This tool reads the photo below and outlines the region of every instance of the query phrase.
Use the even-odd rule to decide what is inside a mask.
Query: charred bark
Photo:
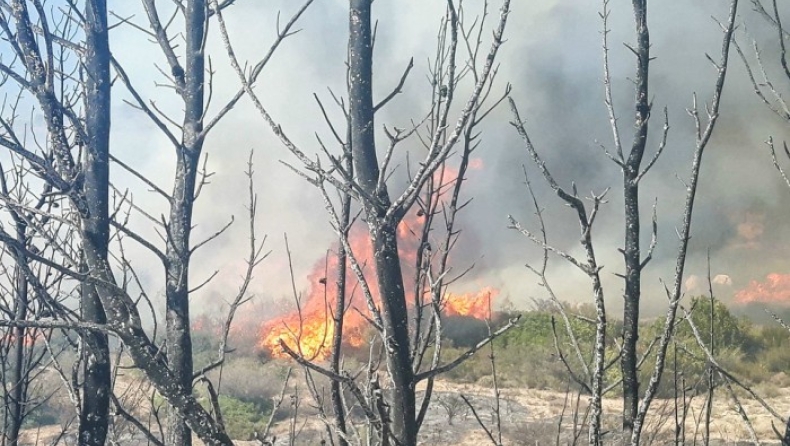
[[[739,0],[731,0],[728,19],[723,29],[723,37],[721,45],[721,59],[715,64],[717,75],[712,100],[707,108],[708,120],[704,126],[700,117],[695,96],[690,113],[698,130],[695,140],[695,148],[692,161],[690,177],[687,184],[685,202],[683,209],[682,224],[678,233],[680,244],[676,257],[674,285],[667,293],[670,303],[666,313],[663,332],[661,336],[656,354],[654,370],[648,382],[633,423],[630,446],[639,446],[646,418],[664,373],[667,350],[672,339],[677,321],[677,312],[682,295],[682,288],[692,227],[692,219],[704,152],[712,136],[720,115],[721,102],[728,71],[730,46],[733,40]]]
[[[334,332],[332,342],[332,352],[330,360],[330,370],[337,375],[340,375],[340,362],[342,351],[343,323],[346,310],[348,257],[341,239],[337,256],[338,262],[336,299],[334,311]],[[337,380],[331,380],[331,399],[334,416],[335,427],[340,434],[337,440],[339,446],[349,446],[344,436],[347,432],[346,427],[346,416],[342,393],[343,389],[342,382]],[[351,197],[349,193],[343,193],[341,207],[340,224],[341,237],[347,238],[349,233],[351,216]],[[344,146],[345,162],[345,168],[350,176],[353,176],[353,160],[348,140]]]
[[[386,338],[385,343],[387,362],[394,388],[390,411],[391,429],[398,445],[415,445],[418,429],[416,422],[415,384],[410,358],[410,345],[408,333],[408,317],[400,261],[397,248],[396,227],[384,225],[377,229],[373,235],[373,246],[378,284],[381,293],[382,313]]]
[[[637,370],[637,347],[639,324],[641,289],[641,269],[639,188],[637,184],[633,183],[630,174],[625,174],[624,200],[625,222],[625,247],[623,251],[625,262],[625,276],[623,327],[623,347],[621,361],[621,366],[623,378],[623,430],[630,432],[633,427],[633,419],[636,413],[639,399],[639,386]]]
[[[335,374],[340,375],[340,363],[342,343],[343,326],[343,322],[345,311],[347,255],[341,244],[338,254],[337,289],[337,294],[334,311],[334,332],[332,342],[332,354],[330,360],[330,369]],[[338,439],[338,446],[346,446],[349,445],[342,435],[346,435],[346,417],[342,394],[342,383],[337,380],[332,380],[330,392],[335,424],[335,428],[342,434]],[[349,197],[344,197],[343,210],[343,218],[349,215],[346,211],[346,203],[350,203]]]
[[[641,291],[641,275],[642,265],[640,240],[641,234],[639,196],[639,182],[640,170],[647,140],[650,114],[649,83],[650,42],[647,20],[647,0],[634,0],[633,5],[637,37],[637,46],[635,52],[637,57],[635,111],[635,124],[636,130],[630,152],[623,166],[625,230],[623,255],[625,266],[624,282],[623,347],[621,362],[623,381],[623,430],[631,433],[638,407],[639,393],[637,343],[638,339]]]
[[[22,327],[14,327],[12,331],[12,343],[9,354],[9,370],[8,379],[11,389],[6,399],[6,414],[4,425],[3,441],[12,446],[17,446],[19,438],[19,434],[24,420],[27,398],[28,380],[27,371],[25,365],[27,330]],[[28,316],[28,282],[21,267],[18,263],[14,268],[15,296],[15,310],[14,319],[21,321],[26,320]],[[23,220],[15,218],[16,222],[16,233],[17,239],[24,247],[27,243],[26,231],[27,225]],[[16,263],[27,261],[24,252],[16,252]]]
[[[90,0],[86,2],[85,21],[86,44],[85,61],[85,125],[86,136],[83,164],[84,180],[83,192],[87,207],[87,213],[82,220],[83,251],[85,258],[94,257],[88,262],[94,264],[107,261],[109,238],[108,194],[109,176],[110,94],[110,54],[108,36],[106,0]],[[105,445],[109,420],[109,402],[112,389],[108,338],[106,333],[90,332],[82,336],[86,345],[84,361],[84,384],[82,390],[82,405],[79,416],[79,443],[85,445]],[[83,320],[103,324],[107,323],[106,315],[95,285],[83,281],[81,285],[81,316]]]
[[[183,89],[181,93],[185,106],[183,125],[182,144],[176,148],[176,170],[169,212],[166,272],[166,332],[167,354],[169,366],[184,389],[192,389],[193,367],[189,306],[189,270],[191,258],[190,240],[199,160],[203,145],[203,134],[205,63],[204,44],[207,13],[206,0],[189,0],[185,11],[186,29],[186,54],[183,72]],[[187,446],[191,445],[191,433],[185,422],[172,410],[168,419],[166,445]],[[177,64],[173,70],[177,74],[180,70]],[[176,74],[176,82],[180,83],[179,76]]]
[[[96,318],[106,317],[106,324],[84,321],[65,322],[60,328],[73,328],[81,334],[114,334],[123,342],[136,367],[142,371],[174,411],[178,419],[183,419],[205,444],[229,446],[233,444],[221,424],[204,409],[192,394],[192,387],[169,368],[166,354],[153,343],[144,330],[135,301],[116,281],[107,257],[109,226],[108,204],[109,188],[108,175],[110,112],[110,90],[106,0],[87,0],[85,15],[70,10],[83,21],[86,45],[78,54],[85,79],[78,84],[76,97],[83,97],[86,103],[82,109],[57,94],[55,89],[61,76],[68,77],[53,63],[52,40],[58,38],[43,30],[40,39],[28,13],[28,2],[12,0],[11,7],[13,27],[6,16],[0,16],[4,38],[24,66],[25,78],[13,78],[21,88],[33,94],[45,120],[50,152],[41,156],[25,147],[15,135],[3,135],[2,144],[33,167],[27,171],[37,175],[49,189],[41,198],[49,201],[54,194],[65,194],[70,200],[69,211],[77,210],[69,216],[78,218],[86,274],[46,258],[21,244],[4,230],[0,230],[0,241],[13,252],[25,252],[31,262],[41,263],[85,284],[83,310],[94,311]],[[98,438],[106,429],[107,413],[100,410],[85,415],[79,444],[106,444]],[[198,73],[190,85],[195,85],[192,103],[202,103],[203,58],[201,45],[199,62],[187,62],[191,73]],[[87,383],[82,390],[99,403],[109,396],[109,379],[95,384]],[[204,34],[205,3],[201,2],[195,15],[202,25],[188,33],[191,38],[188,48],[194,50]],[[36,292],[54,301],[25,262],[17,262]],[[184,140],[202,142],[200,123],[184,126],[192,135]],[[82,145],[82,167],[72,160],[72,139]],[[38,17],[42,22],[49,19],[39,2],[31,2],[37,7]],[[193,108],[189,116],[203,116]],[[194,192],[190,190],[187,202],[192,203]],[[91,364],[102,366],[101,357]],[[190,11],[195,11],[194,2],[190,2]],[[83,109],[85,113],[84,119],[79,115]]]
[[[82,360],[83,381],[81,391],[81,404],[79,416],[79,437],[80,444],[89,445],[105,445],[109,422],[109,401],[112,390],[109,347],[107,334],[98,332],[85,332],[81,337],[84,346]],[[81,320],[105,325],[106,319],[102,304],[95,286],[86,282],[80,285],[81,313]],[[88,272],[87,265],[83,264],[83,274]]]
[[[117,322],[119,329],[117,333],[127,347],[136,367],[144,371],[159,392],[173,409],[176,416],[185,421],[188,425],[206,445],[217,446],[233,446],[233,442],[219,423],[209,415],[192,394],[191,387],[185,389],[181,384],[179,378],[168,368],[166,360],[159,350],[152,344],[139,324],[139,317],[136,313],[132,313]],[[119,302],[113,302],[111,313],[122,313],[123,304]],[[107,289],[103,292],[112,293],[111,289]],[[109,276],[104,272],[105,277]]]
[[[361,188],[370,199],[362,201],[373,248],[374,261],[381,302],[387,362],[393,385],[390,417],[392,434],[399,445],[416,445],[417,429],[415,414],[415,384],[410,358],[410,346],[406,300],[397,242],[396,225],[383,219],[391,202],[386,187],[378,188],[379,171],[374,134],[374,109],[372,93],[372,46],[371,0],[350,0],[349,54],[349,112],[351,124],[351,142],[355,170]]]
[[[193,369],[192,348],[190,328],[188,276],[190,259],[189,246],[193,204],[192,199],[195,183],[195,165],[190,161],[192,154],[180,152],[176,170],[176,182],[173,192],[173,203],[171,207],[169,224],[170,230],[167,247],[166,282],[166,338],[168,365],[175,375],[180,385],[185,389],[191,389]],[[191,434],[183,419],[171,410],[168,421],[166,444],[173,445],[191,445]]]

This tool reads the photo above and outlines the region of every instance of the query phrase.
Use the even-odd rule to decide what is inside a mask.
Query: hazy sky
[[[603,101],[600,2],[546,1],[513,1],[506,42],[500,55],[499,89],[509,82],[533,140],[559,182],[566,186],[575,181],[580,191],[612,189],[594,233],[610,305],[620,306],[622,287],[614,273],[621,270],[622,218],[619,170],[599,150],[599,143],[611,147],[611,134]],[[279,162],[295,162],[245,99],[207,139],[208,167],[216,173],[196,208],[196,239],[214,232],[234,214],[238,220],[229,232],[196,256],[192,279],[198,283],[215,269],[221,270],[217,279],[194,299],[209,309],[235,293],[246,252],[245,185],[243,173],[250,150],[255,150],[256,189],[259,195],[259,232],[269,236],[267,243],[272,253],[259,270],[253,287],[261,304],[287,295],[290,285],[282,234],[288,232],[298,286],[334,241],[318,192]],[[790,193],[774,170],[764,140],[772,134],[776,140],[790,139],[790,128],[764,109],[751,90],[739,58],[733,57],[719,126],[706,155],[692,241],[688,274],[705,275],[705,252],[710,248],[713,274],[729,276],[719,279],[721,298],[728,299],[751,280],[762,280],[769,272],[790,273],[786,255],[790,229],[787,219]],[[721,33],[711,16],[726,20],[727,1],[660,0],[650,3],[652,49],[651,94],[654,104],[649,156],[657,146],[663,106],[668,107],[671,127],[668,148],[642,186],[645,223],[657,198],[660,232],[656,256],[643,281],[646,309],[662,309],[665,302],[658,279],[672,280],[684,185],[693,148],[693,123],[685,112],[695,91],[701,103],[709,99],[716,73],[704,55],[718,59]],[[508,109],[502,106],[485,124],[482,147],[476,153],[484,168],[469,172],[466,195],[475,199],[462,215],[464,231],[454,262],[460,270],[475,262],[477,267],[460,288],[467,290],[483,285],[496,286],[517,305],[527,306],[530,297],[545,297],[524,264],[539,261],[540,252],[524,237],[506,228],[508,213],[535,229],[534,215],[524,184],[522,165],[526,165],[546,213],[551,243],[577,253],[578,225],[572,213],[551,194],[538,176],[509,121]],[[308,152],[316,150],[315,135],[329,136],[313,97],[314,92],[330,104],[329,88],[344,96],[347,17],[347,1],[317,0],[299,24],[303,31],[286,41],[263,73],[256,89],[271,112],[297,144]],[[378,123],[405,127],[428,107],[427,63],[434,50],[436,30],[444,10],[442,1],[378,1],[373,4],[378,23],[374,72],[376,93],[380,98],[395,84],[411,56],[416,64],[404,92],[378,118]],[[145,117],[118,99],[129,96],[118,82],[114,106],[113,147],[117,154],[170,190],[174,151]],[[297,6],[295,1],[240,0],[225,12],[239,57],[255,61],[267,51],[274,36],[278,10],[282,10],[282,23]],[[176,113],[181,109],[170,90],[154,87],[162,78],[153,65],[164,62],[157,47],[132,27],[120,26],[112,34],[113,53],[127,68],[137,86],[160,106]],[[625,142],[632,132],[632,77],[634,58],[622,43],[634,41],[630,1],[612,0],[610,41],[615,100]],[[210,33],[209,47],[215,74],[213,111],[238,88],[215,27]],[[591,301],[586,276],[559,260],[551,261],[552,283],[563,300]],[[742,1],[744,30],[737,36],[748,50],[750,38],[765,44],[767,62],[775,67],[767,30]],[[128,177],[119,177],[118,184],[135,190],[135,200],[158,214],[165,204]],[[162,273],[150,257],[141,254],[135,259],[156,292]],[[114,2],[117,14],[140,22],[145,17],[137,2]],[[470,17],[478,12],[480,1],[466,1],[466,14]],[[498,15],[499,2],[491,3],[490,28]],[[144,220],[134,221],[140,231],[147,231]],[[401,149],[420,153],[416,143]]]

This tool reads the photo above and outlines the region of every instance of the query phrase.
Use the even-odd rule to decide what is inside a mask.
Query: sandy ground
[[[501,389],[500,420],[503,445],[556,445],[558,423],[561,416],[563,427],[560,439],[561,444],[572,444],[574,435],[579,435],[579,444],[584,444],[585,432],[573,429],[574,412],[583,417],[588,397],[571,395],[560,392],[531,389]],[[421,430],[420,445],[441,445],[480,446],[492,443],[473,414],[459,396],[466,395],[474,405],[481,422],[496,433],[495,401],[491,390],[478,386],[439,382],[435,387],[434,400]],[[717,439],[711,444],[724,445],[749,444],[750,433],[724,388],[717,390],[711,421],[711,437]],[[674,401],[657,399],[654,403],[645,431],[644,444],[672,444],[674,425]],[[775,444],[771,423],[775,418],[753,398],[739,392],[737,396],[764,445]],[[326,436],[324,425],[306,403],[303,414],[296,427],[299,433],[293,444],[300,445],[320,444],[321,438]],[[686,436],[690,444],[694,437],[701,440],[704,396],[697,396],[692,401],[685,424]],[[57,425],[24,431],[22,445],[49,445],[59,436],[62,429]],[[775,391],[764,401],[783,417],[790,413],[790,388],[783,388]],[[604,401],[604,427],[616,432],[621,408],[620,400],[612,398]],[[273,432],[277,437],[276,445],[288,445],[289,422],[285,420],[275,425]],[[123,434],[125,438],[120,444],[129,445],[141,445],[148,444],[139,435]],[[74,432],[66,432],[62,444],[77,444]],[[612,433],[605,444],[619,445],[620,440]],[[256,445],[258,442],[236,442],[240,445]],[[144,408],[145,404],[141,402],[139,408]]]
[[[582,417],[587,405],[587,397],[582,396],[577,400],[576,395],[567,395],[561,392],[531,389],[502,389],[500,401],[500,421],[503,445],[556,445],[558,423],[562,416],[563,428],[559,444],[573,444],[574,435],[579,435],[579,444],[585,444],[586,430],[573,431],[574,411]],[[478,446],[493,444],[473,414],[461,400],[460,395],[466,395],[473,404],[480,420],[495,433],[495,401],[492,390],[473,385],[461,385],[439,381],[435,388],[434,401],[421,430],[420,445],[438,445]],[[727,397],[726,389],[720,389],[714,400],[710,431],[713,445],[732,445],[751,444],[749,431],[731,398]],[[674,400],[656,400],[652,407],[643,438],[643,445],[674,444]],[[771,423],[775,418],[755,400],[738,393],[738,397],[763,445],[778,444],[773,433]],[[704,396],[697,396],[691,400],[685,424],[686,437],[691,444],[695,437],[700,445],[703,433]],[[301,426],[301,433],[294,444],[319,444],[324,428],[323,423],[314,418]],[[622,405],[618,398],[604,399],[604,428],[616,431],[619,424]],[[790,388],[784,388],[764,401],[783,417],[790,413]],[[278,438],[277,445],[287,445],[288,425],[280,424],[273,429]],[[605,444],[619,445],[621,440],[610,434]],[[454,414],[452,424],[448,423],[450,411]]]

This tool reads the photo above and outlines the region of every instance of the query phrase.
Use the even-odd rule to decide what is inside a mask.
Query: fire
[[[480,319],[488,319],[491,317],[490,310],[491,301],[498,295],[499,291],[489,287],[487,287],[475,293],[459,294],[446,293],[444,300],[444,311],[449,316],[468,316]]]
[[[44,337],[44,333],[37,329],[25,329],[23,339],[23,346],[27,348],[33,347],[37,344],[38,340]],[[8,329],[8,332],[0,338],[0,345],[10,345],[15,343],[17,338],[16,334],[12,331]]]
[[[336,282],[338,267],[336,256],[332,254],[317,262],[308,278],[310,286],[300,298],[297,310],[265,323],[260,327],[257,347],[267,351],[276,359],[289,357],[281,347],[281,342],[307,359],[325,360],[329,357],[335,328],[333,317],[337,293]],[[343,321],[343,342],[345,346],[360,347],[367,343],[368,321],[361,314],[368,314],[367,306],[355,276],[349,267],[346,282],[346,310]],[[413,283],[420,234],[425,216],[419,211],[406,216],[397,229],[399,251],[405,284]],[[489,318],[491,300],[497,296],[498,290],[485,288],[476,293],[458,294],[447,293],[443,299],[443,310],[446,315],[469,316],[481,319]],[[367,231],[362,225],[354,226],[349,235],[349,243],[358,262],[363,267],[365,276],[374,299],[378,299],[379,293],[372,265],[372,249]],[[440,190],[446,190],[458,177],[458,170],[447,167],[433,176]],[[408,305],[413,305],[415,298],[407,296]],[[477,160],[472,167],[481,168],[482,162]]]
[[[298,310],[263,324],[260,331],[261,337],[257,347],[267,350],[274,358],[289,358],[280,345],[281,342],[307,359],[326,360],[331,354],[331,347],[335,328],[333,318],[334,304],[334,287],[325,279],[314,272],[311,276],[309,293]],[[498,290],[491,288],[485,288],[477,292],[462,294],[446,293],[442,301],[444,314],[450,316],[466,316],[482,319],[489,319],[491,302],[498,294]],[[363,297],[357,292],[347,299],[351,307],[345,312],[343,330],[343,344],[355,348],[361,347],[367,343],[366,333],[368,322],[359,314],[368,310],[362,301]],[[378,295],[377,287],[374,280],[368,280],[374,297]],[[348,272],[347,287],[352,288],[356,282]],[[323,274],[326,268],[322,263],[315,268]],[[412,303],[414,299],[408,298],[407,302]]]
[[[484,167],[484,163],[482,159],[480,158],[470,158],[469,163],[469,169],[474,170],[482,170]]]
[[[264,330],[268,329],[268,333],[261,342],[260,346],[266,348],[275,357],[286,357],[279,344],[283,342],[298,353],[309,359],[316,358],[325,359],[330,355],[335,326],[329,312],[318,311],[302,315],[301,322],[299,316],[292,314],[273,323],[266,324]],[[344,320],[343,339],[344,344],[354,347],[361,347],[364,343],[364,337],[362,331],[364,320],[358,317],[352,317],[348,314]]]
[[[752,280],[747,287],[739,291],[735,295],[736,302],[743,304],[755,302],[772,303],[781,303],[786,305],[790,305],[790,274],[772,273],[767,275],[766,280],[762,282]]]
[[[287,358],[288,356],[280,346],[281,342],[306,358],[322,360],[329,357],[335,329],[333,317],[337,292],[335,283],[338,267],[337,258],[331,255],[317,262],[308,278],[309,286],[306,294],[300,297],[298,307],[295,311],[265,323],[261,326],[258,347],[268,351],[274,358]],[[343,320],[343,341],[346,346],[359,347],[365,343],[364,333],[367,322],[357,311],[356,300],[361,300],[359,293],[354,287],[357,283],[350,268],[347,272],[346,283],[347,290],[346,303],[347,310]],[[361,228],[355,228],[350,237],[352,248],[357,256],[371,252],[370,242]],[[374,281],[368,280],[373,292],[377,294]],[[365,264],[367,258],[359,258],[360,264]]]
[[[201,314],[192,318],[190,330],[195,333],[205,332],[209,332],[213,335],[217,335],[217,336],[221,334],[221,330],[217,321],[212,319],[206,314]]]

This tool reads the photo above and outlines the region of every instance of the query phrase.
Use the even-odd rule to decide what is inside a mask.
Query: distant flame
[[[736,302],[743,304],[755,302],[772,303],[781,303],[786,305],[790,305],[790,274],[771,273],[767,275],[766,280],[761,283],[755,280],[751,281],[747,287],[739,291],[735,295]]]
[[[469,169],[474,170],[482,170],[484,167],[484,163],[482,159],[480,158],[470,158],[469,161]]]
[[[324,360],[330,356],[334,329],[333,316],[337,291],[336,284],[338,265],[336,256],[332,253],[328,258],[317,262],[308,278],[309,288],[306,294],[301,297],[298,309],[286,315],[267,322],[260,327],[258,347],[264,349],[277,358],[289,357],[281,347],[281,342],[308,359]],[[343,343],[348,346],[359,347],[365,345],[368,322],[360,313],[368,315],[367,306],[355,276],[349,266],[346,283],[347,292],[343,331]],[[447,293],[442,300],[445,315],[461,315],[484,319],[489,318],[491,302],[498,294],[498,290],[486,288],[476,293],[460,294]],[[397,228],[399,252],[404,278],[414,274],[419,243],[419,236],[425,216],[420,211],[407,215]],[[364,267],[364,273],[372,294],[378,305],[379,293],[372,265],[372,248],[368,233],[363,226],[355,226],[349,235],[349,243],[359,264]],[[449,189],[458,177],[458,171],[448,166],[433,175],[438,188]],[[482,162],[477,160],[472,168],[482,168]],[[408,304],[413,305],[414,298],[406,296]]]
[[[444,300],[444,312],[449,316],[468,316],[483,320],[491,318],[490,310],[492,300],[498,295],[499,290],[487,287],[475,293],[459,294],[446,293]]]
[[[42,331],[35,329],[25,329],[23,339],[23,346],[28,348],[33,347],[44,334]],[[9,332],[2,337],[2,345],[10,345],[14,344],[17,338],[16,334],[13,331],[9,330]]]

